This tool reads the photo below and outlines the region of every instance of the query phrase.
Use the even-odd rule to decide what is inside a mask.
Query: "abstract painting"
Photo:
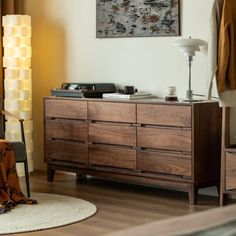
[[[163,36],[179,36],[179,0],[97,0],[97,27],[96,32],[97,38],[127,37],[140,37]]]

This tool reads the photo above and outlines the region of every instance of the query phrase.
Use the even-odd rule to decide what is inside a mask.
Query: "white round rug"
[[[89,202],[81,199],[76,198],[63,195],[52,194],[42,193],[32,193],[32,198],[37,200],[39,204],[33,205],[21,204],[17,206],[8,213],[0,214],[0,234],[16,233],[33,231],[52,228],[62,226],[80,221],[85,219],[95,214],[97,210],[96,206]]]

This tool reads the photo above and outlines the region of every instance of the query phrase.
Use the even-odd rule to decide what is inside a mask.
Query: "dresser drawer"
[[[132,149],[115,147],[102,145],[90,145],[89,148],[89,164],[99,165],[102,166],[106,166],[122,168],[131,169],[136,169],[136,151]]]
[[[135,123],[136,121],[136,105],[134,104],[124,103],[104,102],[89,102],[88,105],[88,119],[92,120],[103,121],[120,122],[131,123]]]
[[[158,125],[169,126],[190,127],[191,127],[191,107],[189,106],[166,105],[145,104],[137,104],[137,123]]]
[[[96,123],[92,124],[89,124],[89,141],[92,142],[97,143],[112,144],[117,145],[132,146],[136,146],[136,129],[137,128],[126,125],[108,124],[101,124]]]
[[[154,172],[184,176],[190,176],[191,178],[191,156],[189,155],[184,155],[167,153],[150,151],[138,151],[137,154],[137,169],[139,169],[143,171]]]
[[[87,164],[88,162],[88,145],[83,143],[69,141],[57,140],[46,140],[45,143],[45,154],[46,160],[58,160],[74,162]]]
[[[228,152],[226,152],[226,190],[229,190],[236,189],[236,152],[232,153]]]
[[[45,99],[45,113],[46,117],[64,118],[75,119],[87,119],[87,102],[85,101],[79,101],[58,99],[52,100],[54,99]]]
[[[75,120],[74,120],[52,119],[54,120],[46,120],[45,123],[45,134],[47,138],[65,139],[77,141],[88,141],[88,124]]]
[[[179,151],[191,152],[191,130],[171,129],[166,128],[164,129],[160,128],[138,127],[137,130],[137,146],[139,147],[148,148],[152,148],[168,150]]]

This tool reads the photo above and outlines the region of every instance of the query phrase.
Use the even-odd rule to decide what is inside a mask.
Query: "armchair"
[[[2,110],[1,113],[4,116],[8,116],[17,119],[19,122],[20,127],[21,131],[21,141],[11,141],[12,146],[14,151],[15,159],[16,163],[23,163],[24,165],[25,176],[25,180],[26,186],[27,196],[30,197],[30,185],[29,180],[28,163],[26,149],[25,135],[23,121],[24,123],[24,120],[19,118],[13,114],[9,112],[5,111]],[[1,137],[4,138],[5,138],[5,136]]]

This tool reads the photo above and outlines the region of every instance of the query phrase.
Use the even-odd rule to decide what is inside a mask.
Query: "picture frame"
[[[96,22],[96,38],[108,38],[131,37],[149,37],[172,36],[180,36],[180,13],[180,7],[179,0],[97,0],[96,5],[96,15],[97,13]]]

